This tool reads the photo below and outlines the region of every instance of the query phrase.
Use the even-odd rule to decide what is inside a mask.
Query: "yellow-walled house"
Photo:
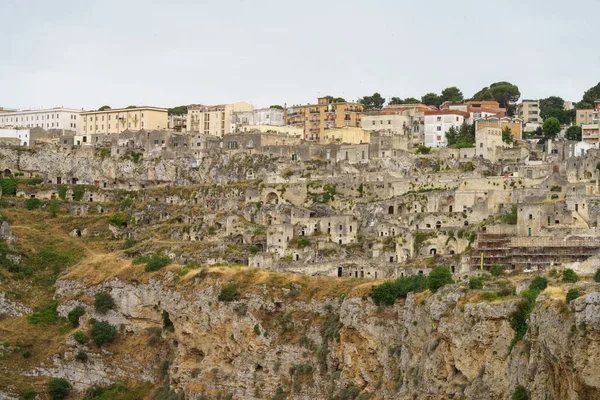
[[[508,117],[486,117],[486,118],[475,119],[475,129],[476,131],[487,127],[492,128],[499,128],[503,130],[507,127],[510,128],[512,135],[514,139],[518,140],[522,139],[523,127],[523,120],[518,118]]]
[[[190,133],[201,133],[212,136],[221,137],[232,132],[232,114],[236,112],[246,112],[253,111],[254,107],[250,104],[245,102],[210,106],[200,105],[192,105],[188,107],[187,122],[187,131]]]
[[[370,138],[371,132],[365,130],[357,127],[342,127],[338,128],[326,129],[321,137],[320,143],[323,144],[337,143],[339,144],[343,143],[352,144],[366,144],[370,143]]]
[[[81,118],[82,128],[80,132],[83,137],[83,142],[88,142],[92,134],[101,134],[120,133],[126,130],[132,131],[145,130],[155,130],[168,129],[168,109],[148,106],[136,107],[117,109],[108,109],[101,111],[85,111],[81,112]]]

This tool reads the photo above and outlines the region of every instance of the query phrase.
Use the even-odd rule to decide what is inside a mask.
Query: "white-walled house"
[[[30,129],[0,129],[0,139],[14,139],[18,139],[21,146],[29,146],[30,140]]]
[[[15,111],[4,113],[0,113],[0,128],[32,128],[39,127],[46,130],[55,129],[70,130],[79,133],[80,127],[80,110],[64,108],[58,108],[34,110]]]
[[[458,129],[469,118],[469,114],[465,112],[452,110],[441,110],[439,111],[426,111],[424,117],[424,127],[425,137],[424,144],[428,147],[444,147],[447,145],[446,134],[452,126]]]

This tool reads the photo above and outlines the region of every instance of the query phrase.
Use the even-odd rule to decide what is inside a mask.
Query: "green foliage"
[[[41,178],[37,176],[36,177],[30,178],[27,182],[28,185],[34,186],[42,183],[43,182]]]
[[[364,96],[363,98],[359,99],[359,104],[360,102],[363,106],[365,110],[376,109],[381,109],[385,103],[385,99],[377,92],[370,96]]]
[[[436,292],[440,288],[448,284],[453,283],[452,275],[450,269],[442,266],[434,267],[430,273],[427,278],[427,286],[432,292]]]
[[[556,118],[553,117],[548,119],[543,122],[543,131],[545,136],[553,137],[560,132],[561,128],[560,121]]]
[[[63,269],[76,263],[81,257],[81,248],[72,248],[72,249],[59,252],[52,247],[44,247],[39,251],[30,255],[26,262],[28,266],[34,269],[51,269],[54,275],[58,275]]]
[[[464,99],[463,92],[462,94],[461,90],[456,87],[449,87],[442,90],[441,97],[441,102],[443,103],[447,101],[448,101],[454,104],[458,104],[463,103]]]
[[[301,249],[307,247],[311,245],[311,242],[309,238],[305,236],[301,236],[295,242],[294,240],[290,241],[290,245],[294,246],[297,248]]]
[[[573,288],[568,291],[566,297],[566,302],[568,303],[577,298],[581,296],[581,291],[580,293],[579,289]]]
[[[79,331],[78,331],[73,334],[73,339],[78,343],[83,345],[87,343],[88,342],[88,338],[83,332]]]
[[[68,314],[68,319],[72,327],[75,328],[79,326],[79,318],[85,314],[85,309],[81,306],[77,306],[71,310]]]
[[[0,178],[0,187],[2,190],[2,194],[8,196],[14,196],[16,195],[17,187],[17,181],[12,177],[8,177],[10,178]]]
[[[432,106],[439,107],[443,101],[440,96],[434,93],[428,93],[421,97],[421,103]]]
[[[47,209],[49,213],[50,218],[55,218],[58,214],[60,210],[60,201],[57,199],[52,199],[48,204]]]
[[[523,338],[527,331],[527,320],[530,313],[535,306],[535,302],[540,292],[538,290],[523,290],[521,293],[522,300],[517,304],[517,308],[511,317],[511,326],[515,331],[515,336],[512,341],[510,347],[512,349],[516,343]]]
[[[275,109],[285,110],[284,109],[284,107],[280,105],[272,105],[268,108]]]
[[[474,147],[475,141],[475,125],[471,124],[463,123],[458,130],[453,125],[446,134],[447,143],[449,147],[462,148],[467,148]]]
[[[175,330],[174,325],[170,318],[169,314],[167,311],[163,310],[162,312],[163,328],[163,329],[168,331],[170,332],[174,332]]]
[[[101,106],[98,110],[99,111],[103,111],[112,109],[111,108],[111,107],[107,105],[103,105],[105,106]]]
[[[218,300],[221,301],[226,302],[230,302],[238,298],[239,296],[238,289],[239,285],[235,283],[231,283],[222,287],[219,295],[218,296]]]
[[[335,196],[337,193],[335,184],[325,184],[323,187],[323,191],[319,193],[315,193],[310,191],[308,187],[307,194],[311,199],[313,203],[327,203],[335,200]]]
[[[130,109],[137,108],[137,106],[135,105],[130,105],[126,107],[126,109]]]
[[[22,400],[33,400],[38,396],[38,392],[32,387],[28,387],[20,391],[19,395],[19,399]]]
[[[580,126],[574,125],[567,128],[566,133],[565,135],[568,140],[575,141],[581,141],[582,139],[582,130]]]
[[[594,275],[594,281],[600,283],[600,268],[599,268]]]
[[[62,200],[66,200],[66,196],[68,188],[68,186],[63,184],[57,186],[57,191],[60,199]]]
[[[253,329],[256,336],[260,336],[261,335],[261,331],[259,325],[257,324],[255,324]]]
[[[137,244],[137,240],[136,240],[133,238],[127,238],[121,248],[125,250],[125,249],[129,249],[133,247]]]
[[[108,158],[111,154],[111,149],[106,147],[102,147],[102,148],[97,149],[96,154],[99,158],[103,159]]]
[[[48,392],[53,400],[60,400],[66,398],[69,394],[71,386],[67,380],[63,378],[52,378],[48,383],[47,388]]]
[[[260,248],[254,245],[251,245],[249,249],[250,253],[254,255],[260,252]]]
[[[325,96],[328,100],[330,104],[335,103],[344,103],[347,101],[343,98],[339,97],[335,97],[328,95],[329,96]]]
[[[427,278],[421,274],[405,277],[401,277],[393,281],[386,281],[379,285],[372,288],[370,295],[376,305],[393,305],[397,298],[404,298],[411,292],[419,292],[424,291],[427,287]]]
[[[518,220],[518,209],[516,205],[513,205],[510,212],[502,216],[502,222],[506,224],[512,225],[516,225]]]
[[[506,108],[510,115],[511,104],[517,102],[520,96],[520,92],[518,86],[511,84],[512,83],[502,81],[491,84],[489,87],[485,87],[475,94],[471,99],[475,101],[494,100],[499,102],[501,108]]]
[[[146,399],[147,397],[145,392],[149,389],[149,386],[143,385],[137,388],[130,388],[122,384],[113,384],[104,387],[102,386],[95,386],[87,390],[83,399],[86,400],[137,400]]]
[[[503,265],[493,264],[490,269],[490,273],[494,276],[496,277],[501,275],[503,274],[505,269]]]
[[[578,277],[576,273],[571,269],[566,269],[563,271],[563,275],[562,278],[564,282],[574,283],[578,281]]]
[[[591,105],[593,105],[595,100],[596,100],[600,99],[600,81],[598,84],[585,91],[582,99],[582,103],[587,103]],[[588,107],[591,108],[593,107]]]
[[[178,106],[171,108],[168,109],[168,114],[171,115],[184,115],[188,113],[188,106],[184,105],[180,105],[182,106]]]
[[[419,145],[416,150],[416,154],[428,154],[431,152],[431,148],[426,146],[420,145]]]
[[[29,198],[25,200],[24,204],[27,210],[32,210],[41,208],[42,205],[42,201],[40,199],[34,198]]]
[[[479,277],[480,278],[474,278],[470,279],[469,283],[469,287],[471,290],[482,289],[483,287],[483,278]]]
[[[110,310],[114,309],[115,305],[114,301],[112,297],[109,293],[104,292],[100,292],[95,295],[94,307],[96,312],[100,314],[106,314]]]
[[[117,328],[105,321],[95,321],[92,325],[91,332],[92,339],[97,346],[100,347],[104,345],[112,343],[115,339],[117,335]]]
[[[401,98],[397,97],[392,97],[388,103],[388,105],[399,105],[404,104],[404,102]]]
[[[326,341],[334,340],[338,342],[340,341],[340,332],[342,325],[339,318],[339,315],[330,313],[327,318],[323,322],[319,330],[323,340]]]
[[[182,393],[179,394],[172,389],[168,386],[163,386],[155,389],[150,398],[153,400],[184,400],[184,394]]]
[[[412,97],[408,97],[403,100],[404,102],[404,104],[420,104],[420,101],[417,99]]]
[[[514,391],[513,391],[511,399],[514,400],[529,400],[529,395],[526,389],[521,385],[517,385]]]
[[[81,185],[74,185],[72,190],[73,194],[73,200],[78,202],[81,201],[85,192],[85,187]]]
[[[556,96],[552,96],[547,98],[539,100],[540,110],[540,116],[545,120],[551,118],[557,118],[561,124],[570,124],[574,121],[576,114],[575,110],[564,110],[564,100],[560,97]]]
[[[88,358],[88,356],[84,351],[80,351],[76,354],[75,359],[83,363],[87,362]]]
[[[540,292],[546,289],[548,285],[548,280],[543,277],[539,276],[535,278],[534,278],[530,284],[529,289],[532,290],[538,291]]]
[[[112,216],[108,218],[108,223],[119,228],[121,228],[125,227],[129,219],[127,216],[119,212],[117,212]]]
[[[50,304],[44,307],[38,307],[34,308],[34,312],[27,317],[28,321],[32,324],[37,325],[46,325],[55,324],[59,321],[59,316],[57,312],[58,301],[52,301]]]
[[[139,264],[146,263],[145,269],[144,267],[145,272],[153,272],[158,270],[166,266],[171,264],[171,259],[167,256],[160,255],[156,254],[151,255],[153,256],[139,256],[133,260],[133,264]]]
[[[502,141],[510,145],[512,145],[514,141],[511,129],[507,126],[506,127],[502,129]]]

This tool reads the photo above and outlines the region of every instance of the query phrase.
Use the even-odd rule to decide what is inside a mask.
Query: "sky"
[[[88,1],[74,0],[0,0],[0,50],[0,107],[20,109],[63,106],[72,108],[95,109],[105,104],[114,108],[132,105],[173,106],[191,104],[218,104],[246,101],[258,107],[315,103],[319,96],[331,95],[351,100],[378,92],[385,97],[419,97],[429,92],[440,93],[445,87],[458,86],[467,98],[493,82],[508,81],[519,86],[523,98],[534,99],[557,95],[567,100],[580,101],[584,91],[600,82],[600,43],[597,38],[600,15],[600,0],[508,0],[497,2],[462,0],[449,1],[435,0],[306,0],[297,2],[262,0],[177,0],[163,1],[119,0]]]

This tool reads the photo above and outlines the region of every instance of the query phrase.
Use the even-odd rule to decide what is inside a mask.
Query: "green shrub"
[[[66,196],[68,188],[67,185],[58,185],[57,190],[58,194],[60,199],[65,200],[66,200]]]
[[[31,400],[35,399],[38,395],[37,391],[32,387],[30,387],[24,389],[20,391],[19,396],[20,400]]]
[[[256,336],[260,336],[261,335],[261,331],[259,325],[257,324],[255,324],[253,329]]]
[[[167,311],[163,310],[162,312],[163,328],[164,329],[170,332],[174,332],[175,329],[173,324],[171,320],[170,319],[169,313]]]
[[[220,301],[229,302],[234,300],[239,297],[238,291],[238,284],[234,283],[230,283],[222,287],[219,295],[218,296],[218,300]]]
[[[114,309],[115,304],[113,299],[111,295],[105,292],[100,292],[95,295],[95,299],[94,304],[95,311],[101,314],[106,314],[110,310]]]
[[[44,307],[38,307],[34,308],[34,312],[28,316],[28,321],[32,324],[39,325],[43,325],[54,324],[59,321],[59,316],[57,312],[58,301],[53,301],[48,305]]]
[[[420,144],[416,150],[416,154],[429,154],[432,148],[428,147],[421,145]]]
[[[68,314],[68,319],[71,324],[72,327],[75,328],[79,326],[79,318],[85,314],[85,309],[81,306],[77,306],[71,310]]]
[[[78,331],[74,333],[72,337],[78,343],[83,345],[87,343],[88,342],[88,338],[83,332],[79,331]]]
[[[167,256],[163,256],[154,254],[149,258],[145,267],[145,272],[151,272],[156,271],[170,264],[171,264],[171,259]]]
[[[250,253],[255,255],[256,254],[260,252],[260,248],[254,245],[251,245],[249,249]]]
[[[513,393],[512,394],[512,400],[529,400],[529,395],[526,389],[521,385],[517,385]]]
[[[11,178],[0,178],[0,187],[2,190],[2,194],[5,195],[15,196],[16,195],[17,187],[17,182],[14,178],[10,177]]]
[[[534,278],[531,283],[529,287],[530,290],[536,290],[540,292],[546,289],[548,285],[548,281],[546,278],[537,276],[539,277]]]
[[[43,182],[42,179],[36,176],[32,178],[27,181],[27,184],[33,186],[40,184]]]
[[[108,220],[109,224],[118,227],[116,228],[121,228],[125,227],[129,219],[127,216],[119,212],[117,212],[112,216],[108,218]]]
[[[525,290],[521,292],[522,300],[517,304],[517,308],[511,317],[511,326],[515,331],[515,336],[512,341],[510,346],[511,350],[517,342],[523,338],[527,331],[527,320],[530,313],[535,306],[535,302],[540,292],[536,290]]]
[[[63,399],[67,397],[70,391],[70,384],[66,379],[62,378],[52,378],[48,383],[47,388],[48,392],[53,400],[59,400]]]
[[[596,272],[593,279],[595,280],[593,281],[600,283],[600,267]]]
[[[570,289],[567,293],[566,298],[567,303],[568,303],[577,298],[581,296],[581,294],[579,290],[575,288],[572,288],[574,289]]]
[[[563,281],[565,282],[574,283],[578,281],[578,277],[576,273],[571,269],[565,269],[563,272]]]
[[[506,224],[512,225],[516,225],[517,224],[518,216],[518,209],[516,205],[513,205],[510,212],[502,216],[502,222]]]
[[[394,281],[386,281],[379,285],[372,288],[370,295],[375,303],[378,305],[393,305],[396,299],[402,297],[406,297],[411,292],[419,292],[424,291],[427,287],[427,278],[420,274],[407,277],[401,277]]]
[[[32,210],[41,208],[42,205],[42,201],[40,199],[34,198],[30,198],[25,200],[24,204],[27,210]]]
[[[83,197],[85,190],[85,189],[83,186],[79,185],[74,185],[72,190],[73,194],[73,200],[76,201],[81,201]]]
[[[472,290],[478,289],[482,289],[483,287],[483,279],[481,278],[471,278],[469,282],[469,288]]]
[[[121,247],[123,250],[132,248],[133,247],[137,244],[137,241],[133,238],[127,238],[124,243],[122,247]]]
[[[438,266],[432,270],[427,278],[427,286],[432,292],[436,292],[440,288],[448,284],[453,283],[452,275],[450,269],[446,267]]]
[[[47,209],[51,218],[55,218],[58,214],[60,210],[60,201],[56,199],[52,199],[48,204],[48,205]]]
[[[83,351],[79,351],[75,357],[75,359],[83,363],[87,362],[88,358],[88,355],[84,352]]]
[[[117,335],[117,328],[105,321],[95,321],[92,326],[91,333],[92,339],[97,346],[100,347],[106,344],[112,343]]]
[[[505,269],[504,266],[496,264],[493,264],[490,269],[490,273],[494,276],[496,277],[501,275],[503,274]]]

